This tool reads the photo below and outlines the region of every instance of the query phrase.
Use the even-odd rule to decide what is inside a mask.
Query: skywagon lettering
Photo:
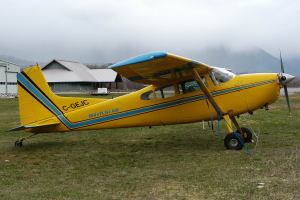
[[[88,118],[92,118],[99,117],[106,115],[117,113],[119,110],[118,108],[114,108],[110,110],[105,110],[100,112],[94,113],[89,114]]]
[[[71,104],[62,106],[62,108],[64,111],[68,111],[70,109],[74,109],[88,105],[89,105],[89,102],[86,100],[81,100],[83,101],[79,101],[72,103]]]

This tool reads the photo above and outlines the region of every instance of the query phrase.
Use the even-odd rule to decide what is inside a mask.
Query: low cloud
[[[286,57],[299,57],[300,43],[298,38],[300,34],[299,22],[300,14],[300,2],[288,0],[232,0],[224,1],[220,0],[206,1],[186,0],[188,1],[170,0],[161,1],[155,0],[126,0],[122,1],[112,0],[108,1],[88,0],[46,0],[42,1],[36,0],[19,1],[15,0],[5,0],[1,2],[0,23],[1,27],[0,38],[0,53],[33,60],[47,61],[54,58],[60,58],[101,63],[115,61],[149,51],[158,50],[165,50],[187,56],[192,55],[196,52],[209,47],[222,45],[238,50],[256,47],[262,48],[275,55],[279,54],[277,49],[282,49]]]

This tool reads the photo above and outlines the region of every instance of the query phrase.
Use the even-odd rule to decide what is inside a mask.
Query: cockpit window
[[[210,76],[211,78],[214,83],[217,84],[224,83],[232,79],[235,75],[235,74],[223,68],[215,68],[211,71]]]

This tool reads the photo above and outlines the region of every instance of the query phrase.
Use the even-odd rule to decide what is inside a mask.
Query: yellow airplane
[[[262,73],[237,75],[223,68],[218,68],[186,58],[163,52],[153,52],[122,61],[110,66],[116,72],[132,81],[149,85],[144,88],[135,92],[112,99],[69,97],[58,96],[51,91],[45,79],[39,66],[35,66],[27,68],[17,75],[18,83],[19,106],[21,126],[11,130],[25,130],[33,133],[31,136],[41,133],[75,131],[102,129],[147,126],[153,126],[188,123],[224,119],[228,133],[223,141],[226,148],[238,150],[242,148],[244,144],[252,141],[252,132],[249,128],[240,127],[235,117],[244,113],[251,113],[255,110],[266,107],[276,101],[279,97],[280,88],[284,87],[288,105],[290,109],[286,84],[295,77],[284,73],[283,65],[281,61],[282,73]],[[26,138],[15,141],[15,146],[20,147]]]

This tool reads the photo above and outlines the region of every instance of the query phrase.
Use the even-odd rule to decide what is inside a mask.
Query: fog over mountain
[[[238,72],[279,72],[279,49],[282,50],[287,71],[300,76],[299,68],[300,58],[300,28],[299,24],[300,14],[300,1],[292,0],[188,0],[184,1],[176,0],[72,0],[28,0],[24,1],[16,0],[1,0],[0,25],[0,55],[7,55],[18,64],[23,65],[38,63],[42,64],[54,59],[76,60],[83,63],[100,64],[115,62],[134,56],[152,51],[165,51],[197,60],[212,65],[229,67]]]
[[[209,65],[220,67],[224,67],[232,69],[232,70],[237,73],[266,72],[280,72],[280,67],[279,54],[277,58],[273,56],[264,50],[259,48],[250,48],[247,50],[236,50],[223,46],[219,46],[217,47],[212,47],[193,52],[189,52],[189,58],[205,63]],[[283,56],[284,60],[284,64],[287,72],[295,75],[300,77],[300,58],[286,59]],[[0,54],[0,59],[6,60],[17,64],[23,67],[26,66],[38,63],[43,66],[47,62],[33,61],[29,61],[25,59],[16,58],[12,56],[1,56]],[[100,65],[107,64],[104,62],[85,62],[83,63],[94,65],[92,64]],[[119,61],[120,60],[111,60],[110,64],[111,63]],[[76,59],[78,61],[83,62],[83,61]],[[135,54],[130,56],[136,56]],[[50,62],[50,60],[47,61]]]
[[[220,46],[229,47],[237,52],[224,51],[224,58],[218,57],[218,62],[224,61],[224,64],[238,64],[242,62],[242,58],[231,59],[237,54],[244,55],[249,48],[258,47],[277,57],[278,49],[282,50],[286,58],[300,57],[300,28],[299,24],[300,14],[300,1],[292,0],[196,0],[188,0],[184,1],[176,0],[80,0],[1,0],[0,24],[1,28],[0,35],[0,55],[7,55],[34,61],[45,62],[53,58],[61,58],[69,60],[78,60],[83,62],[100,63],[113,62],[146,52],[161,50],[193,58],[202,58],[200,54],[202,50],[204,55],[211,50],[206,50],[211,47]],[[208,55],[202,57],[212,62],[217,60]]]

